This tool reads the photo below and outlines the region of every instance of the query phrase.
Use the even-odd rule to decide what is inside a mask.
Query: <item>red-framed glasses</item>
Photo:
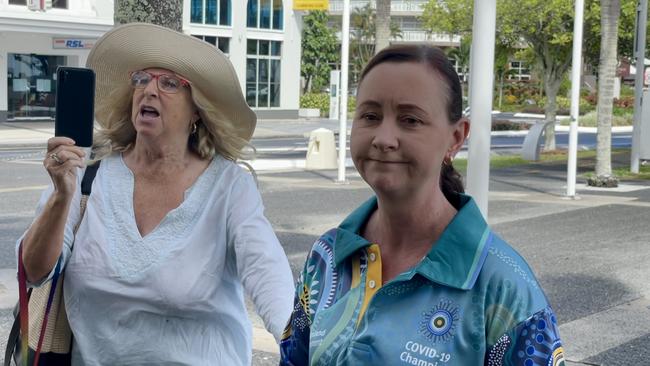
[[[158,89],[169,94],[177,93],[181,87],[188,87],[192,84],[188,80],[173,74],[153,74],[143,70],[135,71],[130,74],[130,82],[132,87],[136,89],[144,89],[153,79],[157,80]]]

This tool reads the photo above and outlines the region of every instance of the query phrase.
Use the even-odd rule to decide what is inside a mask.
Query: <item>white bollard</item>
[[[323,128],[318,128],[310,133],[305,165],[306,169],[314,170],[325,169],[337,169],[337,155],[334,135],[333,131]]]

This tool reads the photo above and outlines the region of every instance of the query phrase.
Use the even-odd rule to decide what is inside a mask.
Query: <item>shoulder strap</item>
[[[75,226],[73,231],[75,235],[83,218],[86,208],[88,198],[91,193],[92,183],[95,177],[101,162],[100,160],[95,163],[87,166],[82,179],[81,186],[81,192],[82,194],[80,204],[80,214],[79,219]]]
[[[98,169],[100,165],[101,161],[98,161],[91,165],[88,165],[85,171],[82,179],[81,186],[82,195],[86,196],[90,195],[93,181],[96,175]]]

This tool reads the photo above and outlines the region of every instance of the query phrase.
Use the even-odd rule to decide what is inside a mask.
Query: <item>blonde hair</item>
[[[188,148],[204,159],[208,159],[217,154],[229,160],[235,161],[243,157],[243,147],[252,147],[248,141],[237,134],[237,127],[216,108],[211,103],[198,89],[190,89],[192,100],[199,113],[200,118],[196,123],[196,132],[191,134],[188,141]],[[133,91],[132,87],[125,82],[125,86],[116,87],[105,99],[96,102],[96,118],[101,121],[101,126],[96,132],[93,146],[94,160],[100,160],[114,152],[125,152],[132,148],[136,138],[136,132],[131,119]]]

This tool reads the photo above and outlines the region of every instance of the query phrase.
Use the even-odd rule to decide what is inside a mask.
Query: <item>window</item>
[[[190,15],[191,23],[204,24],[231,26],[231,12],[232,14],[231,0],[191,0],[191,6],[190,4],[191,13]]]
[[[246,80],[246,98],[250,107],[280,107],[281,48],[281,42],[277,41],[261,40],[247,40],[247,47]]]
[[[62,9],[66,9],[68,8],[67,4],[67,0],[52,0],[51,3],[51,8]],[[9,4],[12,5],[27,5],[27,0],[9,0]],[[50,6],[45,5],[49,8]]]
[[[252,28],[283,30],[283,7],[282,0],[248,0],[247,11],[247,27]]]
[[[229,44],[230,38],[224,37],[209,36],[199,35],[193,35],[194,37],[202,40],[215,46],[225,54],[228,55],[229,53]]]
[[[510,61],[510,68],[511,72],[508,76],[508,80],[531,80],[530,71],[524,63],[520,61]]]
[[[399,25],[401,30],[404,31],[418,31],[423,29],[421,22],[415,17],[400,17],[402,18],[397,18],[395,23]]]

